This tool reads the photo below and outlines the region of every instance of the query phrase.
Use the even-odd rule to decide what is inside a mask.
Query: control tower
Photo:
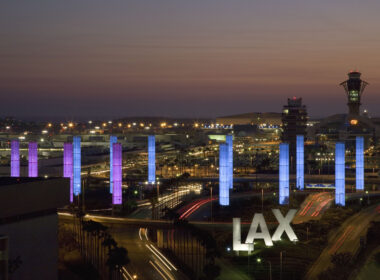
[[[348,99],[349,114],[354,115],[360,115],[361,96],[365,88],[368,84],[368,83],[360,79],[361,73],[356,71],[350,71],[348,74],[348,80],[344,81],[339,85],[343,86],[346,92]]]

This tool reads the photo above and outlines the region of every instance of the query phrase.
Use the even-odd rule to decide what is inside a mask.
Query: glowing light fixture
[[[336,205],[345,206],[345,147],[344,143],[340,142],[338,142],[337,144],[336,142],[335,157],[335,201]]]
[[[122,203],[122,145],[119,143],[114,143],[112,144],[113,156],[113,187],[112,200],[112,204],[117,205],[121,205]]]
[[[279,149],[279,198],[279,202],[281,205],[288,204],[289,202],[289,144],[285,143],[281,143]]]
[[[303,190],[304,188],[304,136],[302,135],[297,135],[296,142],[296,186],[298,189]]]
[[[356,139],[356,189],[359,190],[364,190],[364,138],[360,136],[357,136]]]
[[[63,167],[63,177],[68,178],[70,178],[70,200],[71,204],[73,201],[73,144],[71,143],[64,143],[64,148]]]
[[[37,177],[38,175],[38,146],[37,142],[30,142],[28,148],[28,176],[31,177]]]
[[[117,137],[115,136],[110,136],[110,192],[112,195],[113,189],[113,149],[112,147],[113,143],[117,143]]]
[[[229,187],[230,189],[229,182],[230,184],[229,175],[230,173],[228,163],[228,147],[229,147],[227,143],[222,143],[224,144],[220,144],[219,149],[219,204],[223,206],[228,206],[229,204]]]
[[[73,191],[75,196],[78,196],[81,192],[81,140],[80,136],[74,136],[73,139]]]
[[[148,182],[152,184],[154,184],[156,180],[156,169],[155,156],[156,158],[155,151],[155,136],[153,135],[149,135],[148,138]]]
[[[17,140],[12,140],[11,143],[11,177],[20,177],[20,160],[19,141]]]
[[[226,138],[226,142],[228,145],[228,168],[229,172],[228,176],[229,182],[229,188],[232,189],[233,189],[233,136],[231,135],[227,135]]]

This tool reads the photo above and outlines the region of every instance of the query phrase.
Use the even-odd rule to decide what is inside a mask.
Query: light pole
[[[267,261],[269,265],[269,280],[272,280],[272,266],[271,261]],[[258,262],[256,263],[261,263],[262,261],[261,257],[260,259],[259,257],[256,261]]]
[[[213,187],[211,185],[210,187],[210,209],[211,215],[210,219],[211,217],[211,223],[212,221],[212,215],[213,217],[212,213],[213,214],[212,212],[213,208],[212,210],[213,206],[212,208],[213,204],[213,198],[212,200],[213,196],[212,191],[213,191]]]
[[[263,212],[263,206],[264,192],[262,187],[261,198],[261,202],[262,214]]]
[[[283,263],[283,253],[287,252],[285,251],[280,251],[280,280],[282,280]]]

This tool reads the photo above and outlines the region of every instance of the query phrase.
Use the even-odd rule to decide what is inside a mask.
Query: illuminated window
[[[351,125],[357,125],[358,124],[358,120],[354,119],[353,118],[350,122]]]

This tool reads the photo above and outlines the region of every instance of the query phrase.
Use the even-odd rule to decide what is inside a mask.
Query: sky
[[[365,90],[361,105],[373,116],[380,116],[377,110],[380,104],[380,58],[380,0],[320,0],[316,1],[298,0],[182,0],[64,0],[1,0],[0,7],[0,116],[11,116],[27,119],[68,119],[115,118],[133,116],[160,116],[201,118],[253,112],[280,112],[288,97],[302,97],[310,115],[316,117],[347,112],[345,92],[338,84],[347,78],[346,73],[355,69],[362,72],[362,78],[371,84]]]

